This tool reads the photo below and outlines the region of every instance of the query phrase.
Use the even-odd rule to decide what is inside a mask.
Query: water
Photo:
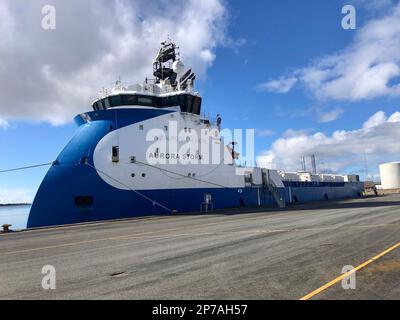
[[[31,206],[29,205],[18,205],[14,206],[0,206],[0,227],[4,224],[10,224],[12,225],[11,229],[16,230],[25,229],[27,225],[27,223],[29,212]]]

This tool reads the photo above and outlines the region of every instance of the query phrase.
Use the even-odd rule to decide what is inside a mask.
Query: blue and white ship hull
[[[199,212],[204,201],[204,194],[212,194],[213,209],[233,207],[244,205],[272,204],[273,200],[266,190],[261,191],[251,187],[246,187],[242,176],[236,177],[233,166],[227,166],[234,179],[227,179],[227,186],[221,186],[221,173],[227,173],[214,170],[212,177],[202,176],[205,182],[199,178],[195,180],[173,176],[169,171],[180,172],[186,175],[186,171],[205,171],[200,164],[192,170],[189,166],[175,165],[168,166],[167,175],[154,167],[129,162],[129,155],[126,155],[125,160],[116,164],[111,161],[110,151],[114,140],[124,135],[132,137],[138,134],[138,125],[152,127],[151,120],[160,121],[160,117],[171,116],[182,117],[176,112],[135,108],[135,109],[118,109],[118,128],[115,119],[115,111],[105,110],[88,113],[75,119],[81,123],[78,131],[53,164],[44,179],[36,195],[28,220],[28,228],[53,225],[160,214],[169,214],[173,211],[182,212]],[[132,150],[129,154],[138,154],[136,145],[127,140],[126,144],[132,145]],[[119,141],[120,150],[124,150],[124,143]],[[82,118],[93,120],[83,123]],[[125,131],[133,131],[129,135]]]
[[[242,206],[285,205],[289,203],[360,196],[364,185],[356,179],[345,179],[329,181],[321,175],[303,179],[304,174],[295,174],[289,179],[280,171],[255,168],[238,168],[235,163],[235,151],[224,145],[220,132],[220,126],[213,124],[210,120],[200,116],[201,98],[191,87],[196,76],[189,71],[182,75],[182,66],[174,54],[175,46],[168,43],[160,52],[154,64],[156,83],[130,86],[126,88],[120,84],[109,94],[105,93],[93,105],[93,111],[78,115],[75,119],[79,126],[77,132],[52,165],[40,186],[34,200],[28,220],[28,228],[154,215],[165,215],[177,212],[181,213],[205,211]],[[173,69],[165,67],[166,58],[174,60]],[[217,152],[217,161],[208,161]]]
[[[139,123],[144,127],[160,117],[180,117],[178,112],[148,109],[120,109],[117,111],[118,121],[117,125],[114,110],[93,111],[76,118],[80,125],[78,131],[53,164],[44,179],[38,191],[29,216],[28,228],[143,216],[150,215],[167,215],[174,211],[182,213],[204,211],[204,194],[210,194],[212,199],[212,209],[218,209],[242,206],[253,206],[276,205],[276,200],[270,190],[262,184],[246,185],[243,177],[235,174],[233,166],[228,166],[227,170],[216,169],[204,184],[202,176],[196,180],[173,176],[170,171],[179,172],[178,168],[170,168],[165,173],[152,166],[146,166],[136,163],[130,163],[128,154],[134,154],[135,143],[125,157],[125,161],[116,164],[111,161],[110,149],[116,137],[126,135],[126,131],[138,130]],[[287,182],[277,188],[285,203],[310,201],[360,196],[364,186],[359,182]],[[183,165],[182,175],[189,171],[198,171],[199,165],[192,170]],[[130,148],[119,141],[120,150]],[[136,136],[134,132],[128,137]],[[83,118],[90,120],[84,123]]]

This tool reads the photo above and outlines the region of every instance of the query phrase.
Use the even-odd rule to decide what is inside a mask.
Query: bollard
[[[4,233],[12,231],[9,229],[12,225],[10,224],[4,224],[2,225],[3,231]]]

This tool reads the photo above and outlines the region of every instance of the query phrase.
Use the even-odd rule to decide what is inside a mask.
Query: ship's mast
[[[184,66],[180,60],[180,56],[179,49],[173,42],[169,41],[161,42],[161,47],[153,63],[153,74],[156,79],[156,83],[166,83],[170,84],[173,88],[177,88],[177,86],[179,90],[185,90],[189,86],[193,85],[194,81],[196,77],[194,73],[190,70],[183,74],[183,70]]]

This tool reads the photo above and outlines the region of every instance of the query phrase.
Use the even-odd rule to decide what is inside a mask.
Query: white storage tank
[[[379,165],[381,181],[382,189],[400,189],[400,162],[392,162],[390,163],[386,163]]]

